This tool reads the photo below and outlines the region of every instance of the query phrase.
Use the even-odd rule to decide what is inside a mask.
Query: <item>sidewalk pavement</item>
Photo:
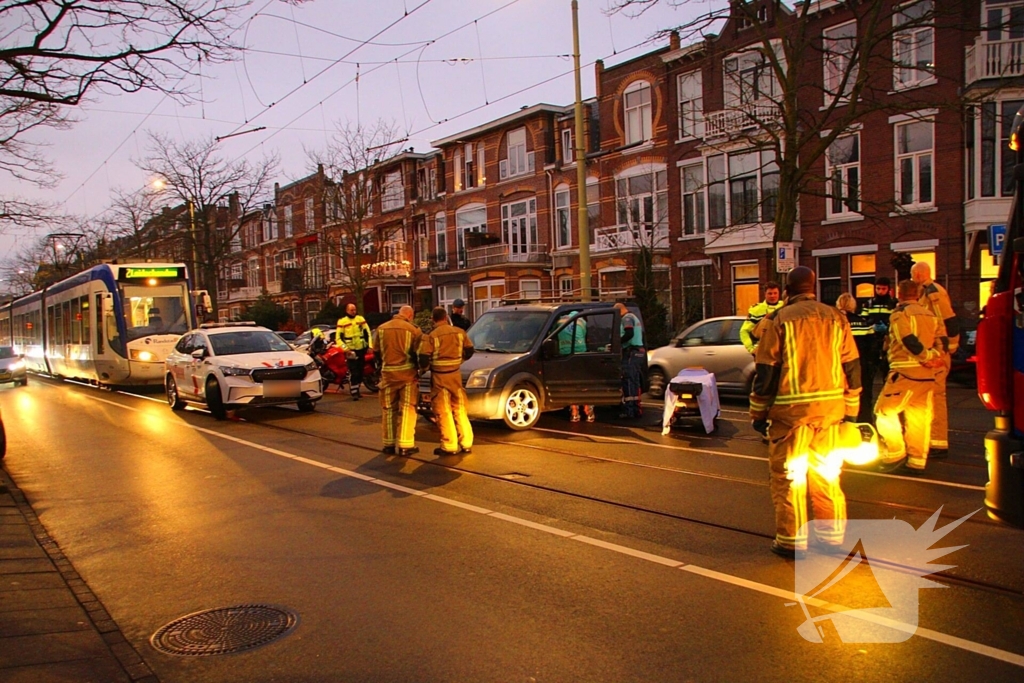
[[[122,634],[116,624],[67,559],[55,541],[50,538],[21,492],[4,469],[0,468],[0,680],[10,683],[45,683],[70,681],[100,683],[124,682],[157,683],[157,678]]]

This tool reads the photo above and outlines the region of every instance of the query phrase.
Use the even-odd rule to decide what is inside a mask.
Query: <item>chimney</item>
[[[601,79],[604,69],[604,64],[602,58],[595,61],[595,91],[597,99],[601,97]]]
[[[678,31],[674,30],[670,32],[669,48],[673,51],[680,49],[680,37]]]

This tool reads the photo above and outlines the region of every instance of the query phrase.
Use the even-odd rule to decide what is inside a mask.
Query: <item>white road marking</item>
[[[546,428],[534,427],[532,431],[544,432],[577,437],[584,437],[609,443],[617,443],[643,447],[694,453],[741,459],[767,462],[768,458],[763,456],[754,456],[707,449],[679,446],[668,444],[654,443],[628,439]],[[886,478],[974,491],[985,491],[985,487],[981,486],[931,479],[882,473],[856,469],[843,469],[844,474],[856,474]],[[581,453],[579,457],[591,457]],[[516,444],[521,446],[525,444]]]
[[[865,611],[830,603],[808,596],[799,596],[794,592],[658,555],[555,528],[434,494],[416,490],[325,463],[205,428],[179,421],[177,425],[241,445],[326,470],[372,483],[390,489],[402,491],[426,499],[454,506],[472,512],[534,529],[645,561],[682,570],[709,579],[790,601],[802,598],[806,603],[834,612],[845,612],[848,616],[916,635],[922,638],[1018,666],[1024,668],[1024,656],[972,641],[933,630],[883,618]],[[97,401],[134,412],[141,410],[105,399],[94,397]]]

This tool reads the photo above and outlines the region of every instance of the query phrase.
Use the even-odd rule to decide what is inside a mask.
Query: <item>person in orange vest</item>
[[[920,286],[912,281],[899,282],[897,291],[899,302],[891,316],[887,341],[890,372],[875,408],[878,434],[885,442],[887,453],[883,455],[878,469],[883,472],[899,471],[905,474],[919,474],[924,471],[929,453],[933,420],[933,398],[936,385],[935,376],[942,369],[946,338],[944,324],[919,302]],[[905,435],[901,417],[905,423]]]
[[[336,343],[340,345],[345,352],[350,382],[350,393],[354,401],[361,399],[360,386],[363,381],[363,370],[365,363],[366,350],[371,346],[371,334],[369,326],[363,316],[357,314],[357,309],[355,303],[348,303],[346,307],[346,316],[337,320]]]
[[[460,369],[462,363],[473,355],[474,347],[465,331],[449,323],[447,313],[443,307],[433,308],[432,317],[435,327],[429,334],[424,336],[419,348],[419,362],[422,369],[431,369],[431,395],[432,405],[441,434],[441,445],[434,451],[434,455],[453,455],[471,452],[473,441],[473,431],[467,415],[468,398],[464,388]]]
[[[412,306],[401,306],[396,315],[389,321],[379,326],[373,334],[373,346],[377,353],[381,376],[379,393],[382,416],[383,450],[384,454],[413,455],[420,450],[415,446],[416,406],[418,395],[417,353],[423,334],[419,327],[413,324],[414,312]]]
[[[927,309],[943,323],[948,341],[939,363],[935,370],[935,385],[933,401],[934,414],[930,446],[932,459],[942,459],[948,456],[948,415],[946,385],[951,366],[951,355],[958,349],[960,337],[960,327],[947,290],[932,279],[931,266],[923,261],[914,264],[911,269],[911,279],[922,287],[919,303]]]
[[[842,545],[846,523],[846,502],[839,481],[843,460],[837,445],[842,422],[855,422],[859,407],[860,373],[857,350],[848,321],[838,309],[815,301],[815,273],[802,265],[789,273],[786,287],[788,304],[765,317],[755,356],[756,369],[750,399],[750,414],[754,429],[769,438],[770,490],[775,509],[776,532],[771,551],[789,559],[807,551],[808,537],[808,494],[814,515],[814,537],[827,552]]]

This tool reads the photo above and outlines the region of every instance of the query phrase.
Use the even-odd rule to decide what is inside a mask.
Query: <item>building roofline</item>
[[[707,39],[705,39],[677,49],[664,54],[661,58],[665,64],[687,57],[696,55],[707,52]]]
[[[562,114],[572,109],[572,105],[561,106],[543,103],[539,103],[531,106],[525,107],[513,113],[452,135],[429,142],[433,147],[438,148],[473,137],[527,117],[542,113]]]

